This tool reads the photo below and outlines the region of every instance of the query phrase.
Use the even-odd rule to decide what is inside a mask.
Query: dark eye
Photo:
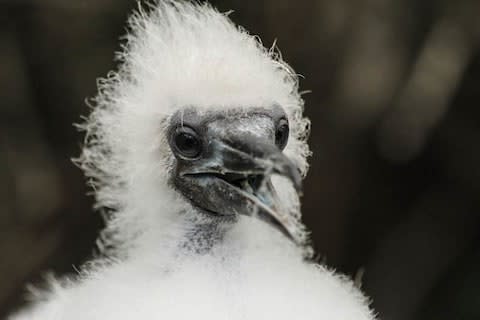
[[[182,156],[189,159],[196,158],[200,154],[202,150],[202,146],[201,141],[196,132],[189,127],[183,126],[175,129],[171,141],[172,145],[177,153]]]
[[[275,143],[280,150],[284,149],[288,141],[289,133],[289,127],[288,120],[284,118],[282,118],[278,123],[275,134]]]

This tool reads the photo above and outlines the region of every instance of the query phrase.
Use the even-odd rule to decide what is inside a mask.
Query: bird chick
[[[300,207],[301,181],[308,169],[307,158],[310,152],[306,142],[310,122],[303,116],[303,102],[298,91],[298,81],[294,72],[275,51],[265,49],[260,42],[209,5],[165,0],[156,2],[147,12],[140,9],[130,17],[126,42],[118,57],[121,62],[118,70],[99,82],[99,91],[91,114],[81,127],[86,133],[85,144],[78,162],[94,187],[97,205],[110,213],[98,244],[103,255],[84,265],[76,277],[52,280],[48,290],[36,294],[36,302],[10,318],[15,320],[106,319],[298,319],[361,320],[374,319],[367,300],[347,278],[307,259],[311,254],[306,230],[301,221]]]

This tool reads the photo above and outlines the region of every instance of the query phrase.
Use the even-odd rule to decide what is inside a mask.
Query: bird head
[[[171,178],[173,186],[198,210],[210,215],[234,218],[238,215],[256,216],[268,222],[280,230],[288,237],[296,241],[290,214],[284,212],[270,177],[275,174],[288,178],[293,185],[296,192],[301,190],[301,178],[299,170],[282,152],[288,141],[289,128],[287,115],[280,106],[267,107],[229,110],[229,112],[212,111],[201,114],[194,108],[177,111],[170,120],[167,135],[170,148],[176,159]]]
[[[305,141],[308,133],[309,121],[302,116],[303,102],[298,92],[298,82],[295,74],[274,49],[266,50],[259,40],[233,24],[226,14],[220,13],[208,5],[186,2],[160,1],[146,12],[140,9],[130,18],[129,29],[123,51],[118,54],[120,65],[118,71],[99,81],[99,94],[93,101],[93,111],[82,126],[86,133],[85,145],[79,162],[94,186],[98,206],[113,212],[107,222],[108,238],[126,242],[143,233],[163,233],[185,213],[215,221],[235,221],[239,216],[265,220],[275,232],[281,231],[285,236],[298,244],[303,244],[305,234],[300,219],[299,201],[301,181],[307,170],[308,147]]]

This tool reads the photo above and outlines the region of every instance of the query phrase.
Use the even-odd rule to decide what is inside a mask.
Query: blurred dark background
[[[363,289],[373,298],[373,306],[384,320],[417,319],[480,319],[480,49],[480,1],[464,0],[447,1],[387,0],[224,0],[211,1],[223,11],[234,9],[233,20],[261,37],[267,47],[276,39],[285,59],[302,75],[301,88],[312,92],[305,95],[306,113],[314,123],[310,143],[314,152],[303,202],[304,221],[313,232],[314,246],[329,265],[358,278],[363,274]],[[0,0],[0,318],[23,303],[24,287],[27,282],[38,283],[47,269],[59,274],[71,272],[91,255],[102,220],[92,209],[92,197],[87,197],[84,177],[68,158],[79,154],[82,137],[72,125],[89,112],[84,99],[95,96],[97,79],[116,66],[112,53],[119,49],[119,37],[124,34],[127,15],[137,4],[132,0]]]

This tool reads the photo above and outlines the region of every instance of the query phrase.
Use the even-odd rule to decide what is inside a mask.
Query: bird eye
[[[189,127],[184,126],[176,128],[171,141],[174,148],[180,155],[186,158],[192,159],[197,157],[201,152],[202,146],[201,141],[196,132]]]
[[[275,143],[280,150],[284,149],[288,141],[289,133],[289,127],[288,120],[284,118],[281,118],[279,122],[276,129],[275,136]]]

